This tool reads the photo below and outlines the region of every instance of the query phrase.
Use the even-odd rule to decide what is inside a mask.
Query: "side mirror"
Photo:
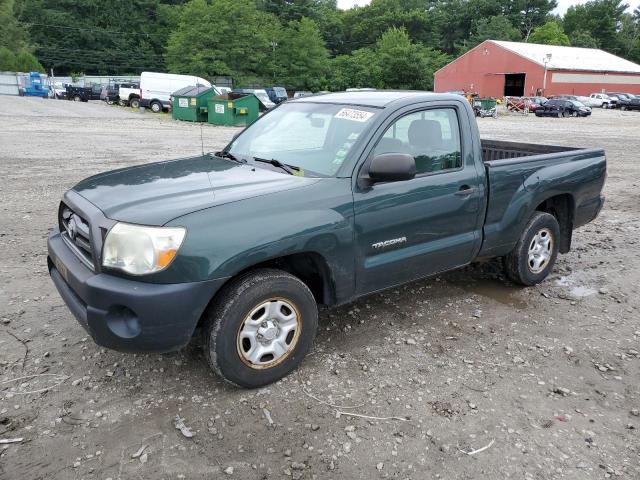
[[[369,177],[372,182],[384,182],[403,181],[413,179],[416,174],[416,166],[414,157],[408,154],[398,153],[386,153],[377,155],[372,160],[369,167]]]

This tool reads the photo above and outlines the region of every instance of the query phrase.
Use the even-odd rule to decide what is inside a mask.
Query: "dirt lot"
[[[206,151],[223,146],[237,130],[175,122],[165,115],[139,114],[113,106],[0,96],[0,439],[24,439],[20,442],[0,445],[0,479],[161,479],[264,478],[531,479],[640,478],[640,317],[639,312],[640,112],[597,111],[588,119],[544,119],[516,116],[479,120],[485,137],[607,148],[609,163],[606,207],[597,221],[575,232],[572,253],[561,257],[551,278],[536,288],[518,289],[503,279],[497,262],[467,269],[372,296],[321,316],[320,332],[313,352],[298,371],[277,384],[255,391],[231,389],[207,369],[196,345],[173,355],[126,355],[98,348],[70,315],[49,279],[46,267],[46,239],[62,193],[83,177],[109,169],[201,152],[201,130]],[[188,439],[174,426],[177,414],[196,435]]]

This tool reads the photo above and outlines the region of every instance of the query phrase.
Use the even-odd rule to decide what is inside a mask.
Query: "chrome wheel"
[[[549,263],[553,253],[553,239],[552,232],[547,228],[543,228],[537,232],[535,236],[531,240],[528,251],[528,265],[531,272],[535,274],[542,272],[546,268]]]
[[[282,298],[273,298],[262,303],[254,308],[246,317],[240,326],[237,337],[237,345],[238,353],[245,364],[252,368],[257,369],[271,368],[285,360],[295,347],[301,332],[301,318],[298,310],[291,302]]]

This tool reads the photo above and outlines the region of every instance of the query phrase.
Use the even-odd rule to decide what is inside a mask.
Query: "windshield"
[[[360,135],[370,123],[377,109],[357,106],[311,103],[285,103],[247,128],[226,150],[236,157],[246,159],[259,158],[270,160],[275,159],[282,163],[301,168],[299,174],[333,176],[343,163]]]

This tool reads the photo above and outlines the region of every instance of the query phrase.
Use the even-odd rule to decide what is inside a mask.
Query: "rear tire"
[[[82,98],[80,96],[76,95],[73,97],[73,101],[78,102],[82,101]]]
[[[283,271],[272,269],[259,269],[241,276],[225,286],[205,313],[204,334],[204,350],[209,366],[221,377],[234,385],[249,388],[259,387],[279,380],[297,367],[311,348],[317,327],[318,319],[317,305],[311,291],[300,279]]]
[[[542,282],[552,270],[557,258],[560,238],[560,228],[557,220],[553,215],[543,212],[535,212],[525,227],[518,242],[514,248],[504,259],[505,272],[511,281],[522,285],[529,286]]]
[[[161,113],[163,108],[161,103],[157,101],[154,101],[150,103],[150,109],[155,113]]]
[[[129,100],[129,105],[131,108],[138,109],[140,105],[140,101],[139,98],[134,97]]]

